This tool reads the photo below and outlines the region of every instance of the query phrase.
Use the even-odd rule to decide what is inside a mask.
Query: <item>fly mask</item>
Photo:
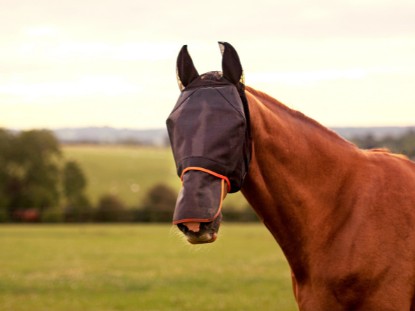
[[[240,189],[247,173],[251,155],[251,144],[249,124],[249,112],[244,90],[242,67],[235,49],[229,43],[219,42],[222,53],[222,72],[211,72],[199,75],[187,50],[187,46],[182,47],[177,60],[177,73],[181,94],[173,110],[167,120],[167,127],[177,170],[183,184],[177,200],[173,220],[174,224],[189,222],[209,223],[215,220],[220,214],[223,199],[227,192],[235,192]]]

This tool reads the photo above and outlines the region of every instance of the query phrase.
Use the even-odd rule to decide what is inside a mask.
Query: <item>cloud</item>
[[[36,83],[14,82],[8,82],[0,84],[0,98],[4,96],[8,98],[15,97],[14,101],[19,102],[18,98],[24,103],[36,101],[39,104],[45,104],[49,102],[41,100],[49,97],[60,98],[64,97],[69,98],[97,96],[121,96],[137,94],[141,92],[142,88],[138,85],[127,80],[123,77],[115,76],[105,76],[99,75],[97,76],[83,76],[75,80],[55,82]]]
[[[60,30],[57,27],[45,25],[37,25],[39,26],[28,27],[23,30],[23,33],[29,38],[51,38],[56,37],[60,34]]]
[[[366,78],[371,75],[402,73],[404,71],[398,68],[384,67],[380,67],[376,68],[359,68],[337,69],[329,69],[309,71],[283,72],[279,73],[275,72],[262,72],[252,73],[246,76],[250,82],[261,84],[271,84],[275,83],[296,86],[296,85],[301,86],[313,85],[320,82],[338,80],[360,80]]]
[[[37,61],[42,61],[48,63],[56,61],[84,61],[88,60],[131,61],[153,61],[164,60],[170,58],[176,53],[177,45],[173,45],[168,43],[158,42],[108,42],[90,41],[86,42],[64,39],[49,41],[45,41],[43,36],[39,37],[43,40],[31,40],[22,42],[15,48],[19,57],[24,60],[33,59]],[[13,50],[13,48],[9,48],[10,52],[8,56],[12,57],[17,54]]]

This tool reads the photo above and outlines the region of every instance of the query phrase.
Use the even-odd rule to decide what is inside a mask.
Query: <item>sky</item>
[[[221,57],[217,41],[226,41],[232,44],[238,52],[245,74],[246,84],[270,95],[293,109],[298,110],[326,126],[398,126],[415,125],[415,1],[411,0],[289,0],[226,1],[222,0],[199,1],[127,0],[0,0],[0,123],[0,127],[18,129],[99,126],[142,129],[162,128],[179,95],[176,78],[176,57],[182,45],[186,44],[199,73],[221,69]]]

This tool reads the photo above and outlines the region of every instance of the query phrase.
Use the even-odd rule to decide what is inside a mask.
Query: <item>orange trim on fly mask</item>
[[[188,171],[192,170],[196,170],[204,172],[219,178],[227,182],[227,189],[229,193],[231,189],[231,184],[229,180],[226,176],[222,175],[210,170],[200,167],[186,167],[182,172],[180,179],[183,181],[183,175]]]

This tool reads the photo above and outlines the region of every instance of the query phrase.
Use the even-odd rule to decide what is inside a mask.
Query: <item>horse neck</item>
[[[358,153],[357,148],[322,126],[298,112],[292,110],[266,95],[247,87],[246,92],[250,110],[253,147],[252,159],[249,173],[243,187],[242,192],[279,243],[292,267],[296,272],[296,276],[301,274],[300,268],[305,266],[304,260],[308,255],[308,243],[319,230],[319,226],[323,224],[327,216],[336,205],[336,194],[340,194],[342,186],[350,173],[351,164]]]

